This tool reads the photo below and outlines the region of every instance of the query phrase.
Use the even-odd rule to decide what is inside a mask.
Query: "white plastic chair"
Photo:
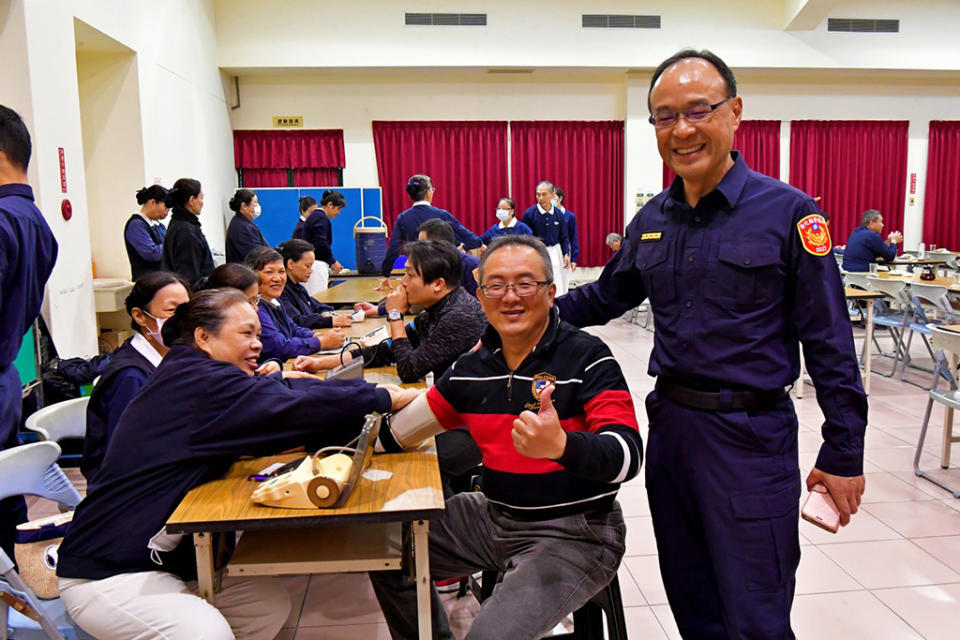
[[[49,499],[71,508],[79,504],[81,497],[60,467],[55,463],[61,452],[60,447],[54,442],[43,441],[0,451],[0,499],[18,495],[33,495]],[[75,627],[59,598],[51,600],[40,601],[22,581],[14,568],[12,560],[0,549],[0,592],[6,592],[29,604],[40,615],[39,623],[15,611],[9,611],[5,605],[0,607],[0,640],[8,640],[8,627],[13,627],[15,640],[31,640],[43,638],[51,638],[57,640],[85,639],[91,637]]]
[[[30,415],[25,421],[24,428],[37,432],[43,440],[58,442],[66,438],[83,438],[86,430],[86,413],[90,397],[88,396],[68,400],[47,406]]]
[[[948,469],[950,465],[950,450],[952,443],[960,442],[960,436],[953,436],[953,411],[960,408],[960,392],[951,360],[954,354],[960,354],[960,334],[935,327],[931,331],[930,339],[935,352],[935,375],[933,388],[929,390],[929,398],[914,459],[914,472],[916,476],[923,478],[950,492],[956,498],[960,498],[960,490],[919,469],[919,463],[934,402],[945,404],[946,412],[943,430],[943,439],[941,461],[941,468]],[[937,390],[937,384],[941,377],[950,385],[949,389]]]

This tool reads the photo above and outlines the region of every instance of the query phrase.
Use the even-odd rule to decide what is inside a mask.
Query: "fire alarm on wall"
[[[63,219],[69,221],[72,216],[72,206],[68,198],[61,201],[61,212]]]

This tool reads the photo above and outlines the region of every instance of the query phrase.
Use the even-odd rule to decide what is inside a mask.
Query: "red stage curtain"
[[[929,133],[929,146],[926,185],[924,200],[924,224],[923,241],[954,250],[960,250],[960,178],[960,121],[931,121]]]
[[[850,232],[860,224],[862,213],[868,209],[877,209],[883,214],[885,226],[884,235],[893,230],[902,230],[906,184],[908,132],[908,121],[793,121],[791,126],[790,183],[812,196],[823,196],[819,206],[830,215],[831,234],[835,244],[845,244]]]
[[[374,121],[372,125],[380,186],[382,190],[383,218],[391,229],[398,214],[413,204],[405,190],[408,179],[415,174],[429,175],[437,188],[433,202],[434,206],[448,210],[464,225],[479,236],[496,221],[495,212],[498,199],[507,194],[508,185],[506,165],[507,123],[503,121]]]
[[[748,166],[752,169],[776,179],[780,179],[780,128],[781,122],[777,120],[743,120],[735,134],[733,149],[740,151]],[[675,174],[665,163],[663,169],[663,189],[667,188],[673,181]]]
[[[288,171],[285,169],[251,169],[242,169],[242,183],[245,188],[288,187]]]
[[[293,169],[293,186],[300,187],[331,187],[340,185],[340,174],[338,168],[309,168],[305,169]]]
[[[622,232],[624,208],[624,148],[623,141],[624,123],[620,121],[515,121],[510,123],[511,137],[512,189],[519,217],[525,209],[535,203],[535,187],[540,180],[549,180],[565,191],[565,205],[577,214],[580,253],[579,264],[583,266],[602,266],[610,256],[604,240],[609,232]]]
[[[329,130],[276,131],[270,130],[234,130],[235,167],[239,169],[282,169],[295,168],[345,167],[345,156],[342,129]]]

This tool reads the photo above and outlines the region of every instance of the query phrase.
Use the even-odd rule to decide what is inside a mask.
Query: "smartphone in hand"
[[[823,484],[819,483],[814,485],[805,502],[801,511],[801,516],[809,522],[831,533],[837,533],[840,526],[840,515],[836,504]]]

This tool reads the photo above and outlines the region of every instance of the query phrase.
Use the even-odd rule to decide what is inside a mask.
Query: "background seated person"
[[[60,597],[75,622],[96,638],[162,638],[176,640],[272,639],[289,615],[290,601],[284,586],[273,579],[225,578],[214,605],[195,595],[196,562],[192,537],[165,534],[165,523],[188,490],[224,474],[240,455],[264,456],[304,444],[311,451],[326,445],[343,445],[359,432],[365,413],[400,408],[417,392],[376,387],[358,380],[321,382],[298,372],[285,372],[285,378],[254,376],[260,351],[258,316],[242,293],[231,289],[201,291],[163,325],[164,342],[173,346],[153,376],[122,415],[100,469],[97,484],[79,506],[60,550],[58,568]]]
[[[362,350],[365,367],[377,367],[395,363],[399,377],[404,383],[416,382],[432,371],[438,379],[458,357],[476,344],[487,322],[476,298],[472,297],[458,284],[461,277],[461,254],[452,245],[444,242],[416,241],[408,245],[406,271],[400,285],[391,291],[385,302],[391,339]],[[304,358],[297,361],[297,368],[308,371],[319,370],[324,360]],[[423,309],[410,325],[404,326],[403,317],[411,305],[423,305]],[[348,357],[359,357],[360,349],[353,349]],[[334,366],[339,363],[341,357],[335,356]]]
[[[275,358],[285,361],[300,355],[305,355],[324,349],[330,349],[342,346],[345,337],[337,328],[324,335],[296,325],[285,312],[278,299],[283,291],[286,281],[286,274],[283,264],[283,257],[276,251],[268,247],[258,247],[249,253],[245,259],[246,265],[257,273],[260,282],[259,287],[260,303],[257,310],[262,328],[262,336],[263,348],[261,358],[267,360]]]
[[[894,260],[897,255],[897,244],[903,241],[902,233],[894,231],[889,234],[885,244],[881,234],[884,226],[882,214],[873,208],[864,212],[861,225],[853,230],[850,235],[843,253],[842,270],[850,272],[868,272],[870,264],[875,262],[879,259],[886,262]]]
[[[469,639],[541,638],[569,613],[583,605],[615,576],[625,548],[625,524],[615,497],[620,483],[637,475],[642,461],[642,446],[631,396],[621,371],[610,351],[600,340],[560,320],[552,306],[555,291],[550,260],[543,243],[529,236],[511,235],[494,240],[480,262],[480,300],[489,322],[480,350],[463,355],[426,395],[430,409],[444,429],[467,426],[483,453],[483,492],[460,493],[447,500],[444,515],[430,523],[430,569],[434,578],[467,575],[493,568],[503,573],[503,579],[474,620]],[[416,638],[416,586],[401,570],[369,574],[393,638]],[[433,590],[436,638],[453,638],[441,605]],[[383,429],[380,436],[394,436],[403,443],[402,434]]]
[[[617,233],[610,233],[606,236],[605,243],[607,247],[612,251],[610,252],[616,253],[620,248],[622,241],[622,235]]]
[[[310,329],[350,326],[352,322],[348,316],[333,314],[333,307],[321,303],[312,297],[304,286],[312,273],[315,260],[313,246],[305,240],[291,239],[276,247],[283,258],[287,279],[279,300],[287,314],[295,324]]]
[[[93,485],[108,444],[121,415],[129,403],[145,384],[168,351],[161,338],[161,329],[165,321],[174,314],[177,306],[189,300],[187,284],[177,276],[168,272],[152,271],[139,278],[125,300],[125,306],[135,333],[114,352],[96,384],[87,407],[86,430],[83,445],[83,457],[80,467],[89,487]]]

